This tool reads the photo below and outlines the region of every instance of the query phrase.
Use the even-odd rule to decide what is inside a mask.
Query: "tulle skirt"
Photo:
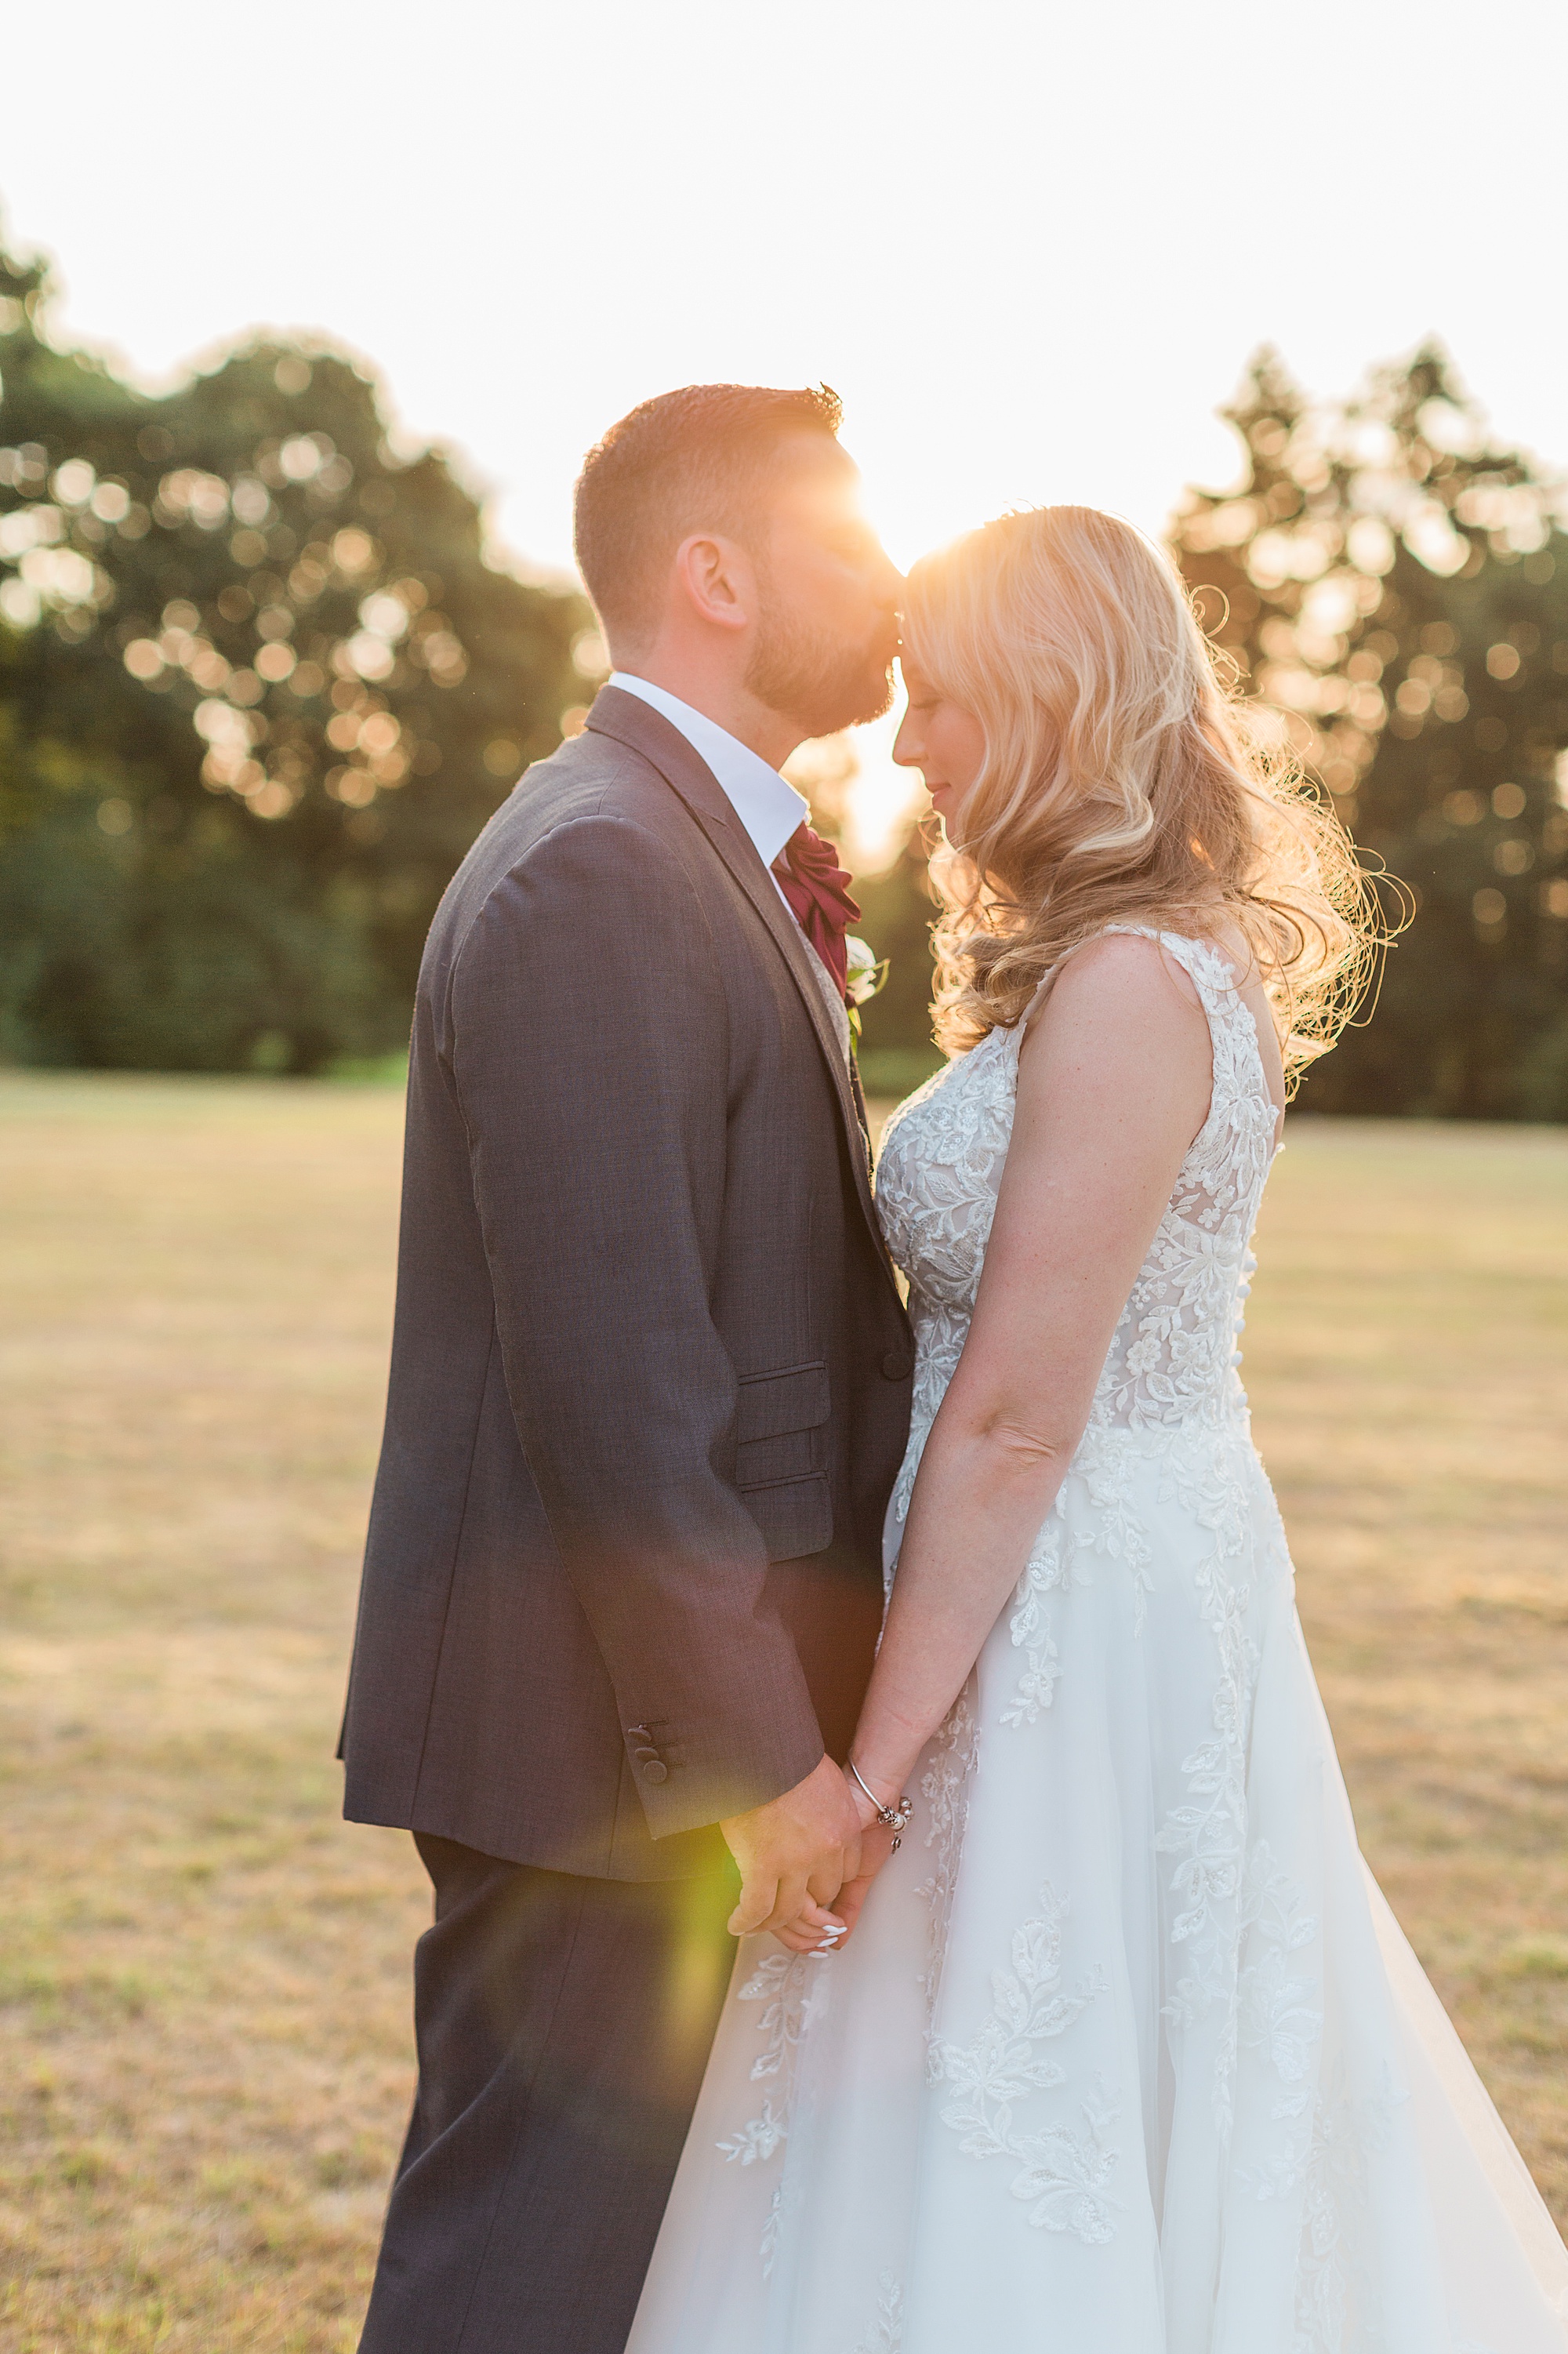
[[[842,1952],[796,1958],[768,1937],[745,1941],[628,2354],[1556,2354],[1568,2350],[1568,2253],[1425,1978],[1364,1865],[1295,1608],[1292,1573],[1273,1498],[1243,1424],[1174,1435],[1092,1434],[965,1693],[921,1764],[915,1819]]]

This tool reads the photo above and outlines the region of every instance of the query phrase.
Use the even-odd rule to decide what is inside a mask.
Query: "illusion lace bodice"
[[[1109,928],[1158,938],[1193,981],[1210,1024],[1213,1054],[1213,1098],[1118,1326],[1097,1387],[1089,1427],[1157,1434],[1201,1423],[1231,1425],[1245,1417],[1237,1345],[1254,1262],[1248,1246],[1276,1145],[1277,1111],[1267,1088],[1255,1023],[1224,956],[1211,945],[1128,926]],[[889,1251],[907,1278],[917,1352],[910,1447],[900,1485],[898,1511],[906,1511],[920,1450],[961,1352],[974,1307],[1012,1131],[1023,1025],[991,1031],[968,1054],[948,1065],[895,1113],[885,1134],[877,1177],[878,1206]]]

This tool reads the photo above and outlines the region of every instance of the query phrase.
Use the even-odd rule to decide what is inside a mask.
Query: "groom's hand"
[[[722,1831],[741,1871],[741,1897],[727,1925],[734,1935],[744,1935],[807,1920],[821,1925],[816,1933],[841,1926],[825,1909],[860,1869],[861,1826],[840,1768],[825,1755],[810,1775],[772,1802],[721,1823]]]

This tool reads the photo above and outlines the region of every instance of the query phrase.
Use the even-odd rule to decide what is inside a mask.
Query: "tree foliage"
[[[580,598],[526,584],[486,560],[481,506],[438,451],[405,459],[391,448],[372,383],[344,355],[271,340],[254,342],[164,398],[145,398],[96,361],[56,349],[47,335],[48,273],[0,254],[0,1054],[19,1060],[162,1068],[318,1067],[333,1055],[377,1053],[402,1042],[425,931],[449,875],[525,764],[556,748],[564,712],[585,698],[590,614]]]
[[[1172,532],[1174,550],[1211,634],[1235,660],[1245,690],[1332,794],[1371,861],[1406,885],[1412,919],[1390,953],[1376,1009],[1309,1077],[1301,1100],[1309,1109],[1498,1117],[1568,1117],[1568,815],[1560,789],[1568,738],[1568,543],[1564,491],[1517,451],[1496,449],[1439,349],[1377,373],[1361,398],[1329,409],[1309,404],[1270,354],[1261,354],[1228,417],[1245,446],[1247,479],[1234,493],[1190,492]]]
[[[863,912],[858,928],[888,966],[885,985],[863,1010],[860,1060],[869,1093],[897,1097],[911,1090],[942,1065],[943,1056],[934,1044],[931,998],[935,981],[931,935],[938,911],[928,873],[930,841],[936,832],[935,819],[909,831],[892,865],[855,880],[854,890]]]
[[[551,751],[599,668],[589,611],[580,598],[522,581],[486,558],[482,508],[440,451],[398,452],[366,373],[336,351],[257,339],[164,398],[143,395],[104,365],[49,340],[48,271],[0,253],[0,1057],[100,1066],[307,1070],[401,1043],[425,930],[453,866],[526,763]],[[1190,491],[1172,527],[1176,558],[1263,725],[1283,732],[1340,808],[1372,864],[1400,880],[1414,915],[1390,954],[1376,1009],[1308,1079],[1309,1108],[1568,1119],[1568,495],[1519,451],[1496,448],[1440,350],[1426,348],[1341,405],[1311,403],[1265,352],[1227,415],[1245,450],[1245,480],[1232,492]],[[929,896],[923,846],[913,835],[892,869],[862,884],[866,937],[893,961],[887,990],[865,1010],[864,1051],[892,1087],[929,1066]],[[834,777],[805,780],[831,825]]]

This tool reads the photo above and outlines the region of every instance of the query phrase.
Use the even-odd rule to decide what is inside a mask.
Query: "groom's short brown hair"
[[[608,634],[630,648],[654,627],[669,564],[681,541],[694,531],[712,530],[745,540],[764,501],[781,443],[804,432],[835,438],[842,415],[839,397],[826,387],[789,390],[721,384],[689,387],[648,399],[614,424],[586,457],[575,491],[575,546],[579,569]]]

